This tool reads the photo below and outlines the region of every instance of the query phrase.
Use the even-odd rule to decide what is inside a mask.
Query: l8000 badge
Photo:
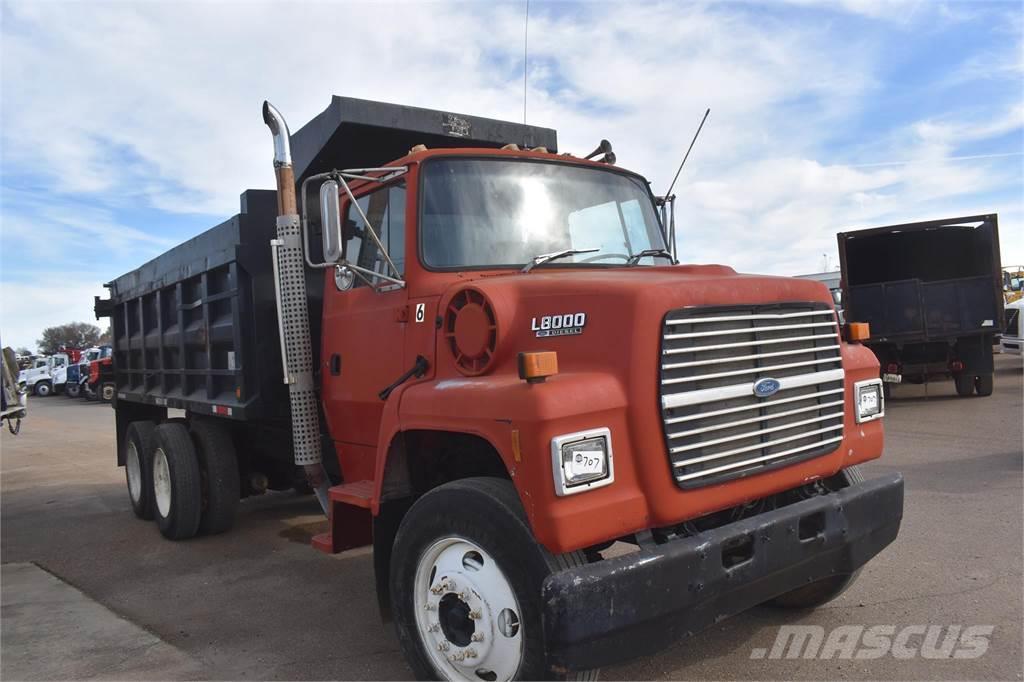
[[[539,318],[532,318],[531,327],[537,338],[581,334],[586,323],[586,313],[569,313],[560,315],[546,316]]]

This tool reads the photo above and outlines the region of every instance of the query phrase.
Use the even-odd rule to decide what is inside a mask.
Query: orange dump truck
[[[757,604],[811,608],[844,591],[862,566],[896,537],[902,516],[903,481],[898,474],[865,480],[857,466],[882,455],[884,401],[877,360],[839,325],[830,292],[818,282],[738,273],[724,265],[681,265],[669,250],[670,202],[654,195],[644,177],[616,166],[606,143],[589,159],[558,153],[555,130],[461,115],[336,97],[322,114],[292,135],[279,111],[265,104],[264,117],[273,135],[277,192],[246,191],[239,215],[112,282],[96,313],[112,317],[118,464],[124,466],[133,510],[175,540],[229,529],[241,497],[297,485],[314,489],[330,521],[313,546],[328,553],[372,544],[381,612],[394,621],[408,663],[420,678],[490,680],[591,677],[599,667],[646,653]],[[167,420],[167,408],[185,409],[187,418]]]

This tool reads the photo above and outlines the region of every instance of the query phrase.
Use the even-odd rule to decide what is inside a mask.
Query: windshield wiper
[[[522,268],[521,273],[529,273],[533,268],[551,261],[562,258],[567,256],[600,251],[600,248],[590,248],[586,249],[566,249],[536,256],[526,265]]]
[[[637,265],[642,258],[647,257],[653,257],[660,256],[668,258],[669,261],[674,264],[674,260],[671,253],[664,249],[658,248],[653,249],[646,249],[630,256],[626,263],[628,266]]]

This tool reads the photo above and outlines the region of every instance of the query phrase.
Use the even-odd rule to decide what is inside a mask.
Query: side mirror
[[[344,241],[343,243],[340,213],[339,185],[336,181],[330,180],[323,183],[320,188],[320,198],[322,229],[322,237],[324,260],[329,263],[340,261],[343,257]]]

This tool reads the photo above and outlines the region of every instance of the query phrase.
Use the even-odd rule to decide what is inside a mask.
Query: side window
[[[391,258],[400,274],[404,277],[405,263],[405,239],[406,189],[404,182],[389,187],[389,204],[387,238],[384,242]]]
[[[405,187],[404,182],[379,189],[356,199],[358,204],[400,273],[404,275],[405,205]],[[343,234],[345,242],[345,258],[361,268],[382,274],[390,274],[385,258],[379,251],[373,239],[366,231],[367,225],[357,209],[349,203],[346,213]],[[367,286],[365,280],[357,277],[356,286]]]

